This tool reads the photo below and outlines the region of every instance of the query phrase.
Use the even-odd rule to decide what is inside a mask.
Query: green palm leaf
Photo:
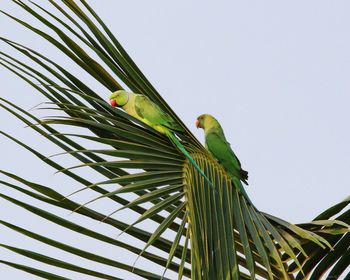
[[[25,57],[30,64],[0,51],[0,64],[33,87],[47,99],[39,108],[48,112],[54,112],[57,116],[40,119],[19,106],[0,98],[1,107],[62,150],[60,155],[74,158],[78,163],[74,166],[62,166],[55,156],[45,155],[5,132],[0,133],[60,172],[77,182],[79,188],[64,196],[53,188],[34,183],[6,171],[0,171],[4,178],[0,183],[4,187],[14,190],[50,207],[46,209],[0,193],[1,198],[63,228],[97,240],[119,249],[126,250],[134,255],[136,261],[139,257],[163,267],[162,273],[152,272],[135,264],[119,262],[91,252],[77,248],[4,221],[0,222],[5,227],[70,254],[130,272],[146,279],[163,279],[167,269],[177,273],[178,278],[206,279],[303,279],[311,275],[311,279],[317,279],[327,271],[331,270],[329,275],[340,275],[345,269],[350,256],[342,249],[350,244],[349,236],[350,210],[340,213],[350,203],[348,199],[334,206],[309,223],[296,225],[260,211],[238,191],[239,180],[232,181],[223,168],[212,158],[142,73],[107,27],[86,1],[63,0],[60,4],[50,0],[53,11],[48,11],[37,3],[27,4],[19,0],[13,0],[18,6],[38,20],[45,28],[41,29],[7,13],[1,12],[35,34],[44,38],[84,71],[99,85],[104,87],[105,92],[95,90],[66,68],[37,51],[5,38],[0,40]],[[172,117],[184,130],[180,140],[215,186],[215,192],[166,137],[122,111],[111,107],[103,100],[112,91],[124,88],[146,95]],[[120,279],[115,276],[61,260],[32,250],[1,244],[2,247],[39,262],[103,279]],[[138,245],[132,245],[72,222],[52,212],[63,210],[104,223],[119,232],[127,234],[136,240]],[[67,279],[50,272],[2,260],[2,263],[47,279]],[[92,208],[93,202],[108,201],[113,208],[113,212],[107,213]],[[92,182],[80,174],[82,167],[97,174],[101,180]],[[82,204],[72,200],[87,191],[94,196]],[[138,217],[125,223],[116,216],[121,213],[132,213]],[[152,222],[154,229],[150,230],[141,226],[145,222]]]

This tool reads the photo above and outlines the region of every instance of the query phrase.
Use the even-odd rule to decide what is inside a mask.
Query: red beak
[[[197,128],[197,129],[201,127],[200,124],[199,120],[197,119],[195,123],[195,124]]]
[[[112,107],[116,107],[117,105],[116,101],[113,99],[110,100],[110,104]]]

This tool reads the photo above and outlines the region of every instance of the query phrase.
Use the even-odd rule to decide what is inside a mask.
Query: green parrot
[[[148,125],[156,130],[162,134],[166,135],[172,142],[188,159],[200,173],[209,183],[212,187],[214,186],[185,148],[180,142],[176,136],[174,132],[181,132],[184,130],[179,126],[178,126],[172,118],[167,114],[156,104],[150,100],[147,96],[130,92],[123,90],[119,90],[114,92],[113,92],[109,99],[111,106],[116,107],[121,107],[125,112]]]
[[[205,145],[207,150],[212,154],[231,176],[235,186],[237,187],[249,203],[253,205],[244,188],[241,181],[247,185],[248,176],[248,172],[242,169],[241,164],[239,160],[231,148],[229,143],[227,141],[222,128],[219,122],[212,116],[208,114],[202,114],[197,118],[196,123],[196,127],[204,129],[205,135]]]
[[[207,150],[212,154],[231,176],[239,179],[247,185],[248,172],[242,169],[241,164],[239,160],[231,148],[229,143],[227,141],[222,128],[219,122],[212,116],[208,114],[203,114],[198,117],[196,123],[196,127],[204,129],[205,135],[205,145]]]

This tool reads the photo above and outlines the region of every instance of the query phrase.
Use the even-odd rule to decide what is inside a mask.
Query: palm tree
[[[1,198],[43,219],[59,226],[67,234],[95,240],[94,248],[82,249],[77,239],[72,247],[69,242],[62,242],[60,236],[48,237],[30,228],[2,220],[2,226],[56,249],[66,257],[58,258],[55,253],[49,254],[30,249],[23,245],[13,246],[1,244],[3,248],[36,261],[33,265],[28,266],[16,261],[1,260],[2,263],[46,279],[67,279],[65,270],[101,279],[143,278],[148,279],[169,279],[186,277],[193,279],[318,279],[327,272],[330,277],[340,277],[349,264],[350,235],[348,225],[350,221],[349,198],[329,208],[309,223],[295,225],[269,214],[261,212],[238,191],[239,181],[232,181],[225,171],[209,154],[147,79],[108,28],[86,1],[65,0],[59,3],[50,0],[52,12],[35,3],[28,4],[19,0],[14,0],[18,7],[36,18],[43,25],[40,29],[8,13],[2,13],[49,42],[90,77],[89,83],[58,61],[53,61],[41,51],[4,38],[0,40],[17,52],[22,58],[0,51],[0,64],[44,96],[47,101],[38,108],[53,112],[54,116],[40,119],[20,106],[2,98],[0,106],[42,137],[59,147],[65,156],[74,158],[76,165],[68,168],[56,157],[50,157],[5,132],[0,133],[79,185],[79,189],[70,188],[70,195],[63,195],[60,189],[31,181],[2,169],[2,186],[16,191],[25,197],[13,197],[0,193]],[[214,190],[166,137],[121,110],[112,108],[101,93],[101,86],[106,93],[125,88],[147,96],[173,118],[185,132],[177,136],[214,184]],[[102,243],[118,256],[107,256],[96,248]],[[83,225],[85,218],[94,220],[95,229]],[[88,200],[80,201],[78,197],[86,193],[90,195]],[[100,203],[103,209],[92,208],[93,202]],[[95,263],[90,266],[81,264],[82,259]],[[86,175],[79,170],[86,166],[89,171]],[[106,225],[107,233],[96,225]],[[119,269],[109,271],[105,266]],[[97,269],[101,264],[105,265],[103,269]],[[124,241],[125,234],[131,237]],[[71,255],[77,256],[70,262]],[[80,218],[72,221],[72,216]]]

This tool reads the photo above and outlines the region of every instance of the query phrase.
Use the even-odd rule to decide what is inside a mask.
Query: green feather
[[[205,134],[205,144],[207,149],[218,161],[225,169],[231,177],[236,187],[251,204],[252,204],[241,182],[242,182],[248,185],[247,181],[248,177],[248,172],[242,169],[241,164],[238,158],[233,151],[230,145],[227,141],[222,128],[218,121],[212,116],[208,114],[203,114],[197,118],[198,123],[198,127],[204,128]]]
[[[231,148],[230,144],[228,143],[226,139],[222,128],[218,121],[212,116],[208,114],[204,114],[198,117],[199,127],[203,128],[205,132],[205,142],[207,150],[211,153],[226,170],[232,177],[238,178],[246,184],[248,184],[246,180],[248,179],[248,172],[242,169],[241,164],[239,160]]]
[[[232,182],[233,180],[234,185],[245,198],[252,206],[254,205],[250,199],[243,186],[240,180],[236,177],[232,177]]]
[[[183,130],[177,123],[156,104],[150,100],[147,96],[141,95],[136,95],[135,102],[135,109],[138,115],[142,118],[154,124],[160,125],[169,129],[173,131],[182,132]]]
[[[198,165],[185,148],[173,133],[169,131],[169,132],[167,135],[168,137],[172,142],[187,158],[193,165],[197,170],[206,180],[210,185],[210,186],[214,188],[214,186],[207,176],[205,174]]]
[[[207,148],[210,152],[223,166],[231,175],[240,179],[246,184],[247,175],[244,170],[242,170],[241,164],[239,160],[231,148],[229,143],[227,142],[223,133],[219,128],[211,128],[206,134],[206,144]]]

